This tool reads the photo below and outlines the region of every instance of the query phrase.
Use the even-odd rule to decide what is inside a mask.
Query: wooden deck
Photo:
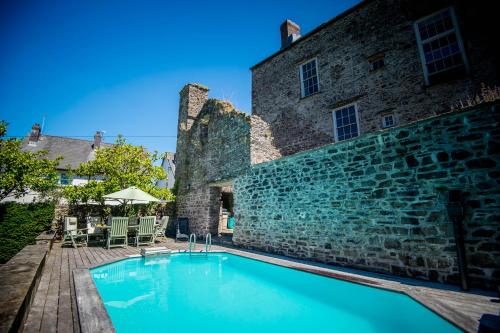
[[[73,269],[86,268],[116,260],[140,253],[140,248],[131,247],[125,248],[116,248],[109,250],[99,247],[62,248],[59,243],[55,243],[48,257],[43,272],[24,326],[24,332],[80,332],[80,327],[73,278]],[[248,257],[292,268],[350,281],[404,292],[456,323],[469,332],[477,332],[478,320],[485,313],[497,315],[500,310],[498,299],[491,295],[481,295],[481,293],[463,293],[453,287],[427,283],[410,279],[391,278],[354,270],[335,269],[302,261],[255,252],[213,246],[212,251],[218,251],[223,250]],[[155,245],[165,246],[171,249],[185,250],[187,246],[186,242],[175,243],[172,239]]]
[[[90,267],[140,253],[140,248],[135,247],[106,249],[102,247],[80,247],[76,249],[68,247],[61,247],[59,243],[55,243],[47,259],[39,284],[24,326],[24,332],[80,332],[78,314],[72,273],[73,269]],[[186,249],[186,243],[174,243],[171,239],[166,242],[159,243],[155,246],[167,246],[172,249]]]

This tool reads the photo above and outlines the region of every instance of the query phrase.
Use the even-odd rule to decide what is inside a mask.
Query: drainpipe
[[[469,288],[465,250],[463,221],[464,219],[464,211],[462,194],[460,190],[449,190],[449,198],[447,206],[448,215],[453,224],[453,228],[457,254],[460,285],[462,290],[467,291]]]

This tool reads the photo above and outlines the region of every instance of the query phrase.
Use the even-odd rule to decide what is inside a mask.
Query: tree
[[[43,195],[52,190],[57,188],[58,176],[56,169],[60,159],[52,160],[45,158],[47,151],[31,152],[21,150],[22,145],[22,141],[15,138],[5,138],[8,124],[3,119],[0,123],[0,201],[9,196],[13,196],[18,198],[26,194],[31,190],[38,192]]]
[[[73,173],[77,175],[88,179],[88,183],[83,185],[65,186],[63,190],[64,196],[72,203],[87,203],[90,201],[94,201],[104,205],[104,195],[132,186],[135,186],[143,190],[160,199],[172,200],[174,197],[169,189],[156,188],[156,181],[167,178],[164,170],[159,166],[155,166],[154,162],[160,158],[157,152],[153,153],[147,152],[144,147],[128,144],[123,137],[119,136],[114,146],[96,149],[95,159],[81,164]]]

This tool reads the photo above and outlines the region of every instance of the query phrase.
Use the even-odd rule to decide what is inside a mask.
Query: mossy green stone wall
[[[239,245],[285,255],[369,270],[444,282],[456,283],[458,279],[456,252],[452,225],[447,214],[448,190],[453,189],[463,190],[465,197],[465,223],[468,272],[474,286],[491,287],[500,282],[500,158],[499,154],[500,140],[499,113],[496,106],[486,105],[476,109],[439,116],[394,129],[368,134],[356,139],[333,144],[280,159],[252,166],[249,172],[234,181],[236,222],[233,241]]]

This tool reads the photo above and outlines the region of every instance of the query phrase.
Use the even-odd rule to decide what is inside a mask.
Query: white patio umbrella
[[[109,194],[103,196],[106,200],[106,204],[108,201],[115,202],[117,201],[123,204],[145,204],[151,202],[160,202],[160,199],[158,199],[149,194],[134,186],[128,188]]]

